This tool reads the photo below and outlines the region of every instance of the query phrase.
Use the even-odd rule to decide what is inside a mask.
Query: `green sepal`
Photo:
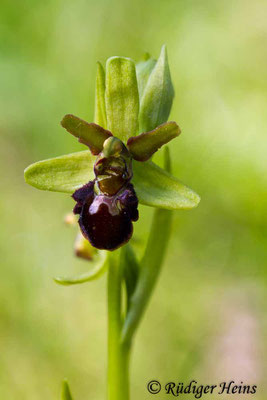
[[[138,86],[139,94],[139,101],[141,102],[144,91],[149,77],[156,63],[156,60],[149,57],[151,56],[147,55],[146,60],[140,62],[136,64],[136,70]]]
[[[128,140],[127,145],[134,159],[138,161],[147,161],[160,147],[176,137],[182,132],[176,122],[170,121],[159,126],[150,132],[146,132],[134,137],[132,137]]]
[[[114,136],[118,137],[122,141],[127,142],[128,138],[136,134],[138,129],[139,98],[136,74],[135,63],[130,58],[116,57],[112,57],[107,60],[106,67],[106,90],[105,94],[106,100],[107,126]]]
[[[170,174],[150,161],[142,163],[133,160],[133,183],[140,203],[150,206],[168,209],[190,209],[196,207],[200,200],[199,196],[192,190]],[[27,183],[39,189],[60,192],[72,193],[77,189],[94,178],[93,167],[94,159],[88,150],[52,159],[41,161],[31,165],[25,170],[25,179]]]
[[[97,251],[97,255],[95,261],[92,262],[93,266],[93,268],[89,271],[80,275],[71,277],[55,277],[54,280],[57,283],[61,285],[67,286],[84,283],[86,282],[95,280],[102,276],[105,272],[107,268],[108,263],[107,262],[107,252],[105,251]]]
[[[73,400],[67,380],[64,380],[62,383],[61,400]]]
[[[95,107],[94,122],[106,129],[107,125],[106,109],[105,102],[105,72],[103,67],[101,63],[97,62],[96,82],[95,95]]]
[[[161,168],[151,161],[145,162],[147,163],[133,162],[133,183],[140,203],[150,206],[155,207],[173,210],[184,209],[191,209],[196,207],[200,201],[200,197],[191,189],[182,183],[172,175]]]
[[[61,122],[62,127],[63,127],[70,133],[74,136],[78,138],[79,142],[80,142],[88,146],[93,155],[97,155],[101,152],[103,148],[103,144],[106,139],[112,136],[112,133],[100,126],[94,123],[89,123],[71,114],[66,114]]]
[[[164,45],[162,48],[160,56],[150,75],[141,101],[139,119],[140,132],[151,131],[159,125],[167,121],[169,116],[174,96],[174,91],[171,79],[167,56],[166,46]]]
[[[78,152],[34,163],[25,169],[24,174],[26,183],[39,189],[44,190],[59,192],[72,193],[86,183],[94,179],[94,173],[93,166],[96,158],[92,156],[90,151],[86,151]]]

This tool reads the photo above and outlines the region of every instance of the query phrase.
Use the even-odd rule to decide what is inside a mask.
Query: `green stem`
[[[159,209],[155,211],[150,234],[143,259],[141,261],[141,269],[136,286],[133,292],[131,287],[126,287],[130,301],[129,307],[127,311],[126,318],[123,318],[122,309],[122,282],[125,277],[126,265],[127,261],[123,252],[117,251],[109,254],[108,285],[108,400],[129,400],[129,360],[132,340],[153,291],[158,278],[166,251],[170,235],[172,216],[172,212],[168,210]],[[168,149],[165,149],[165,170],[170,171],[171,167]]]
[[[141,271],[135,291],[130,301],[130,307],[122,330],[121,341],[122,344],[131,342],[146,308],[159,276],[169,240],[172,217],[172,212],[168,210],[160,210],[155,210],[153,221],[149,238],[145,254],[141,262]]]
[[[144,255],[141,261],[141,270],[138,279],[137,285],[133,294],[131,297],[129,310],[122,329],[121,342],[122,344],[131,342],[146,308],[159,276],[167,248],[170,236],[172,217],[172,211],[164,209],[157,209],[154,213],[152,224],[148,241]],[[171,168],[171,162],[168,148],[166,146],[164,156],[164,166],[166,171],[170,172]]]
[[[109,259],[110,263],[108,271],[108,400],[129,400],[129,364],[130,344],[121,344],[120,340],[122,325],[122,265],[118,256],[119,252],[110,253]]]

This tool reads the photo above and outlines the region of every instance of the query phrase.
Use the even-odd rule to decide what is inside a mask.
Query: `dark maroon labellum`
[[[103,151],[96,161],[94,170],[96,178],[73,193],[73,198],[77,203],[74,208],[73,212],[80,215],[79,220],[79,224],[82,232],[86,239],[95,247],[99,249],[114,250],[124,244],[131,238],[133,231],[133,226],[132,221],[138,221],[138,200],[133,185],[129,182],[132,176],[131,167],[131,158],[128,156],[126,147],[121,143],[122,149],[119,153],[117,148],[118,142],[115,142],[117,154],[113,154],[114,143],[105,146]]]

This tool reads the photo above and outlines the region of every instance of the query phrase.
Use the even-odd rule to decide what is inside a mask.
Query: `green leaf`
[[[106,69],[106,102],[107,124],[107,128],[111,131],[113,135],[125,142],[127,142],[128,138],[136,134],[138,129],[139,98],[135,66],[134,62],[130,59],[121,57],[112,57],[107,60]]]
[[[154,212],[152,224],[148,241],[144,256],[141,262],[141,271],[135,291],[131,298],[129,310],[122,331],[122,342],[127,342],[131,340],[140,321],[143,315],[158,278],[162,265],[169,240],[172,216],[172,212],[168,210],[157,209]]]
[[[62,383],[62,389],[61,396],[61,400],[73,400],[70,390],[67,380],[64,380]]]
[[[132,295],[133,294],[138,280],[139,268],[139,264],[137,260],[133,249],[131,245],[129,243],[122,247],[121,252],[121,263],[122,261],[124,267],[123,270],[124,278],[126,286],[127,298],[127,304],[128,306]]]
[[[139,94],[139,98],[140,102],[141,102],[144,91],[147,84],[148,79],[156,63],[156,60],[149,57],[149,54],[148,57],[145,61],[142,61],[136,64],[136,70],[138,86]]]
[[[127,145],[134,159],[138,161],[147,161],[160,147],[176,137],[181,133],[180,129],[176,123],[172,121],[166,123],[159,126],[150,132],[146,132],[134,137],[132,137],[128,140]]]
[[[103,67],[99,61],[97,64],[96,82],[95,97],[95,111],[94,122],[104,128],[108,127],[107,126],[106,109],[105,104],[105,72]]]
[[[167,172],[150,161],[143,163],[133,161],[133,167],[134,173],[133,180],[134,186],[140,203],[150,206],[168,209],[190,209],[196,207],[200,200],[199,196],[193,191]],[[89,151],[84,151],[56,158],[38,162],[29,166],[25,171],[25,179],[27,183],[39,189],[61,192],[72,193],[90,180],[94,179],[93,166],[94,160]]]
[[[94,178],[94,174],[93,167],[95,159],[94,158],[89,151],[83,151],[34,163],[25,169],[24,176],[27,183],[39,189],[60,192],[72,193],[81,186]]]
[[[94,123],[89,123],[73,115],[69,114],[64,116],[63,120],[61,121],[61,125],[70,133],[74,136],[78,138],[80,142],[88,146],[90,149],[93,155],[97,155],[101,152],[103,148],[103,144],[106,139],[112,136],[112,133],[106,130],[100,126]]]
[[[167,56],[166,46],[164,45],[162,48],[160,56],[155,66],[150,75],[141,101],[139,118],[140,130],[142,132],[151,131],[159,125],[167,121],[168,119],[171,108],[174,95],[174,91],[171,79]]]
[[[103,275],[107,268],[107,252],[105,251],[97,251],[98,255],[93,263],[93,268],[89,271],[83,274],[77,276],[71,277],[58,277],[54,278],[55,282],[61,285],[67,286],[84,283],[90,281],[96,280],[97,279]]]

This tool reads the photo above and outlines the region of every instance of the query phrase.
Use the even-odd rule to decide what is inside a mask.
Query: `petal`
[[[158,60],[149,77],[141,102],[139,119],[140,131],[144,132],[152,130],[159,125],[167,121],[171,108],[174,95],[174,90],[172,85],[166,50],[166,46],[163,46]]]
[[[180,129],[176,123],[172,121],[166,123],[159,126],[150,132],[146,132],[134,137],[132,137],[128,140],[127,145],[134,159],[138,161],[147,161],[160,147],[179,135],[181,133]]]
[[[139,201],[143,204],[156,207],[168,209],[188,209],[196,207],[200,200],[199,196],[193,191],[170,174],[166,172],[151,161],[144,163],[134,161],[133,165],[134,171],[133,183]],[[28,184],[40,189],[61,192],[72,193],[77,189],[85,184],[90,180],[94,179],[93,168],[94,159],[88,150],[56,158],[38,162],[29,166],[25,171],[25,179]]]
[[[104,128],[106,128],[107,124],[106,114],[105,99],[105,72],[103,67],[99,61],[97,64],[96,82],[95,97],[95,114],[94,119],[95,123],[103,127]]]
[[[139,98],[135,66],[134,62],[130,59],[121,57],[112,57],[107,60],[106,69],[106,101],[107,123],[107,128],[117,137],[126,143],[129,137],[135,135],[138,129]]]
[[[61,125],[70,133],[74,136],[78,138],[80,142],[88,146],[90,149],[93,155],[97,155],[101,152],[103,148],[103,144],[106,139],[112,136],[112,133],[106,130],[100,126],[94,123],[89,123],[73,115],[69,114],[64,116],[63,120],[61,121]]]
[[[60,192],[72,193],[86,183],[94,178],[93,166],[95,159],[89,151],[83,151],[34,163],[25,169],[24,176],[27,183],[39,189]]]

